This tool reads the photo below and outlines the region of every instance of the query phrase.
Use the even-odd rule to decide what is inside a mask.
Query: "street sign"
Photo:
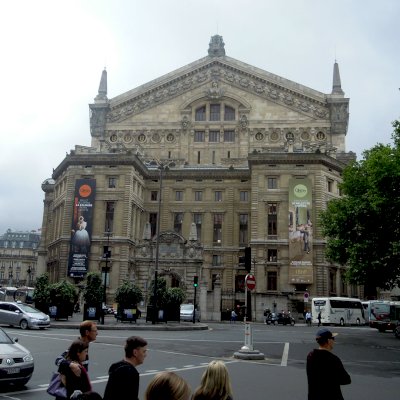
[[[304,295],[304,302],[307,303],[309,298],[309,293],[305,292]]]
[[[246,277],[246,285],[249,290],[254,290],[256,286],[256,283],[255,276],[251,274],[247,274]]]

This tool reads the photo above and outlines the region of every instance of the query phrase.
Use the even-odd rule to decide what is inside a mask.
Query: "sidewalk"
[[[99,330],[145,330],[168,331],[202,330],[208,330],[208,325],[202,323],[178,322],[173,321],[166,323],[157,323],[153,325],[151,322],[146,322],[146,319],[142,317],[135,322],[120,322],[112,315],[106,315],[104,319],[104,325],[99,321],[95,321]],[[73,316],[66,319],[55,320],[51,318],[50,328],[69,329],[79,329],[79,325],[83,320],[83,312],[78,313],[74,313]]]

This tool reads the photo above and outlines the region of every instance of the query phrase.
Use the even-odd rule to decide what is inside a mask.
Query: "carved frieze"
[[[123,103],[111,108],[107,115],[107,122],[116,122],[121,121],[132,115],[139,113],[160,103],[169,100],[186,92],[200,86],[207,81],[211,82],[211,87],[206,90],[205,95],[210,99],[220,99],[224,96],[226,91],[221,84],[224,81],[228,84],[282,104],[291,108],[314,116],[321,119],[328,118],[329,112],[327,107],[323,99],[319,101],[299,94],[261,77],[257,76],[252,76],[252,74],[235,67],[220,63],[219,61],[215,61],[197,70],[194,70],[163,85],[143,93]],[[342,117],[347,112],[340,108],[337,110],[332,110],[332,113],[339,113]]]

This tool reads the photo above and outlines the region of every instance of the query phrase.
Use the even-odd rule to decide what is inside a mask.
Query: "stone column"
[[[207,310],[207,291],[208,283],[205,281],[201,281],[203,282],[200,282],[199,300],[198,304],[200,305],[201,319],[201,321],[208,320],[210,319]]]
[[[213,310],[211,320],[216,321],[221,321],[221,311],[220,307],[221,303],[221,282],[219,278],[219,276],[214,283],[213,300]]]

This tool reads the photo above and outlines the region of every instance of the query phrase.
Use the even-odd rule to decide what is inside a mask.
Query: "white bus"
[[[358,325],[365,324],[364,311],[361,300],[357,298],[335,297],[320,297],[312,299],[312,319],[313,323],[318,323],[318,314],[321,313],[321,324],[340,324],[338,325],[354,324]]]

